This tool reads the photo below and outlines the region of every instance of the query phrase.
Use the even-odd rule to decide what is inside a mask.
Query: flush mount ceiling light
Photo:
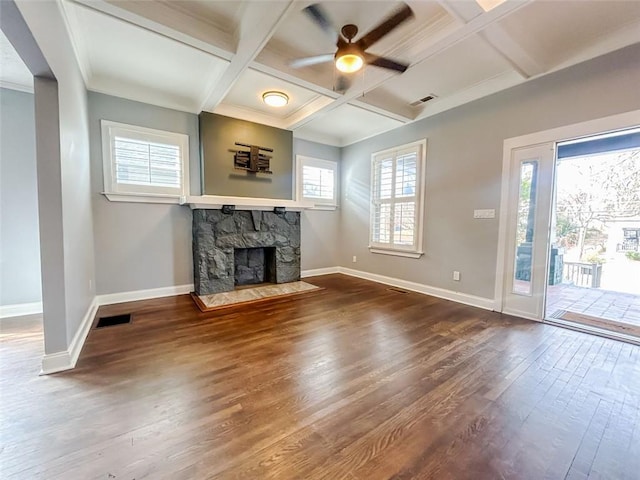
[[[266,91],[262,96],[264,103],[270,106],[275,107],[282,107],[288,104],[289,98],[285,93],[277,91]]]

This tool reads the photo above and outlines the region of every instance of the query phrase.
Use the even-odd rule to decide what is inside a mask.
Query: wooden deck
[[[307,279],[325,289],[285,299],[210,313],[199,312],[188,295],[100,308],[99,316],[133,312],[133,323],[91,331],[76,370],[46,377],[38,377],[43,337],[37,318],[3,322],[0,345],[2,384],[0,478],[28,480],[155,479],[477,479],[636,479],[640,470],[640,347],[543,324],[518,319],[414,293],[402,293],[381,285],[340,275]]]

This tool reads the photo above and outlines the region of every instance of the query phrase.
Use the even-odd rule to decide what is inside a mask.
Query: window
[[[188,196],[188,135],[152,129],[102,120],[103,164],[105,193],[110,200],[144,201],[140,197],[149,196],[158,197],[154,201],[166,201],[178,204],[180,197]],[[118,195],[126,197],[120,199]]]
[[[337,205],[337,197],[338,169],[337,162],[317,159],[298,155],[296,158],[297,164],[297,194],[298,200],[306,200],[314,202],[318,208],[329,208],[334,209]]]
[[[422,254],[422,221],[425,159],[426,155],[426,139],[414,143],[372,154],[372,179],[370,241],[370,252],[419,258]]]

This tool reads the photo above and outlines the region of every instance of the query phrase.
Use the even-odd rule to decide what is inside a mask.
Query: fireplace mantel
[[[313,202],[288,200],[282,199],[260,198],[225,196],[205,195],[200,196],[189,196],[184,203],[189,205],[191,209],[221,209],[223,205],[234,205],[236,210],[270,211],[277,207],[283,207],[290,211],[299,211],[315,207]]]

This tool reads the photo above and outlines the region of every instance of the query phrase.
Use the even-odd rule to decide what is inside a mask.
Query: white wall
[[[344,148],[342,152],[342,210],[340,228],[340,265],[486,298],[493,298],[494,292],[503,143],[504,139],[633,110],[640,108],[640,45],[636,45],[533,81]],[[370,165],[372,153],[423,138],[428,140],[426,175],[426,199],[424,221],[424,256],[418,260],[368,253],[369,217]],[[496,209],[496,219],[473,220],[473,209]],[[452,280],[453,270],[462,271],[460,283]],[[358,264],[351,264],[352,255],[358,255]]]
[[[34,102],[33,94],[0,88],[0,306],[27,304],[41,301],[40,249],[38,227],[37,182],[36,164]]]

